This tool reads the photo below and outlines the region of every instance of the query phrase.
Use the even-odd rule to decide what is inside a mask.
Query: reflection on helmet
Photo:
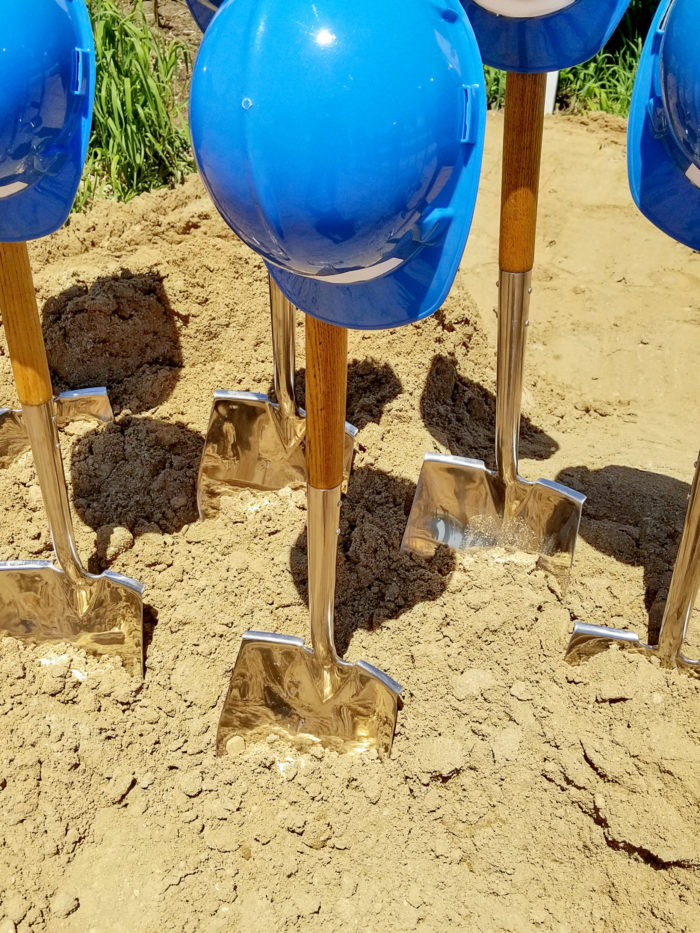
[[[82,0],[32,0],[31,16],[23,3],[4,3],[2,13],[2,45],[0,51],[0,236],[4,239],[28,239],[51,232],[63,223],[72,205],[84,160],[90,121],[94,80],[94,55],[88,15]]]
[[[193,74],[190,119],[194,149],[202,176],[220,212],[240,237],[272,264],[295,274],[341,285],[372,281],[398,269],[431,244],[442,244],[455,218],[455,192],[468,164],[478,178],[484,106],[483,75],[474,37],[456,0],[433,4],[420,0],[259,0],[237,0],[223,5],[205,34]],[[471,220],[474,201],[465,211]]]
[[[670,128],[677,144],[688,161],[700,169],[700,4],[695,0],[674,0],[668,12],[664,27],[660,56],[661,87],[664,107]]]

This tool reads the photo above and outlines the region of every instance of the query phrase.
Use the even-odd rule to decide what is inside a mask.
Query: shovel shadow
[[[676,557],[690,490],[689,484],[664,475],[623,466],[611,465],[598,470],[591,470],[582,466],[568,468],[558,473],[557,480],[582,491],[587,497],[580,529],[581,536],[597,550],[629,565],[642,567],[645,591],[645,606],[649,616],[648,639],[654,644],[659,631],[672,571]]]
[[[453,455],[483,460],[489,470],[495,468],[494,455],[496,404],[495,395],[481,385],[461,375],[453,358],[438,354],[433,358],[421,398],[420,409],[424,424],[433,437]],[[525,459],[546,460],[558,450],[557,442],[525,417],[521,415],[520,432],[520,455]]]
[[[347,400],[346,417],[348,422],[360,430],[370,423],[380,423],[384,407],[401,393],[403,389],[401,382],[392,367],[387,363],[382,363],[370,358],[349,361],[347,381]],[[299,407],[305,408],[305,368],[296,370],[295,379],[295,396]],[[274,389],[272,384],[268,391],[268,397],[274,397]]]
[[[55,392],[105,385],[115,413],[125,409],[135,412],[145,411],[163,402],[171,395],[183,364],[178,329],[180,319],[170,304],[162,277],[157,271],[137,274],[123,268],[119,273],[97,279],[90,285],[76,285],[47,300],[42,313],[43,331]]]
[[[335,609],[335,634],[338,653],[344,655],[357,629],[375,629],[386,619],[394,619],[421,602],[438,599],[446,588],[448,576],[455,567],[455,555],[447,549],[441,547],[430,560],[418,560],[399,551],[408,511],[415,492],[415,484],[369,468],[359,468],[351,474],[348,491],[341,512]],[[297,590],[308,605],[307,534],[306,529],[296,541],[290,552],[290,567]]]

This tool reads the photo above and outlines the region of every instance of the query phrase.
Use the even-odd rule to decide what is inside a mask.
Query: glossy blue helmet
[[[0,241],[8,242],[28,240],[50,234],[64,223],[71,209],[80,180],[90,134],[95,68],[92,32],[84,0],[32,0],[31,9],[13,0],[3,0],[0,21],[0,223]]]
[[[532,73],[560,70],[588,60],[606,44],[631,0],[461,0],[478,40],[483,60],[486,64],[509,71]]]
[[[655,16],[643,49],[636,77],[628,125],[628,173],[633,198],[644,215],[666,233],[693,249],[700,250],[700,5],[697,0],[663,0]]]
[[[192,78],[190,122],[195,153],[203,180],[224,219],[246,243],[262,255],[281,290],[299,309],[334,324],[356,328],[383,328],[408,323],[429,315],[444,301],[456,273],[471,223],[479,178],[486,110],[483,71],[475,39],[458,0],[226,0],[204,35]]]
[[[205,31],[214,15],[225,0],[186,0],[192,16],[203,33]]]

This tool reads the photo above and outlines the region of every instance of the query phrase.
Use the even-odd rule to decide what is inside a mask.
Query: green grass
[[[83,179],[76,203],[78,209],[84,208],[95,196],[112,196],[124,202],[143,192],[177,183],[194,168],[188,134],[177,99],[180,75],[190,67],[189,55],[184,45],[176,41],[166,41],[158,31],[150,28],[144,13],[141,0],[135,0],[133,9],[127,12],[113,0],[87,0],[95,38],[97,66],[95,102],[92,131]]]
[[[628,116],[636,71],[643,43],[641,38],[628,38],[617,52],[601,51],[588,62],[571,69],[566,69],[560,73],[558,101],[573,113],[594,110],[600,110],[619,115]]]
[[[556,104],[558,109],[575,113],[597,110],[628,116],[636,70],[643,42],[641,37],[625,39],[620,48],[612,52],[604,49],[588,62],[560,72]],[[505,73],[485,65],[485,83],[488,105],[492,109],[502,108],[505,98]]]

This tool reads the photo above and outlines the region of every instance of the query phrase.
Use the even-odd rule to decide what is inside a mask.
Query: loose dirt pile
[[[643,659],[613,651],[574,668],[562,660],[574,619],[630,627],[653,639],[658,628],[700,436],[697,414],[700,259],[657,232],[637,215],[626,190],[623,124],[548,119],[523,423],[522,474],[560,479],[589,495],[572,582],[566,597],[525,557],[440,554],[429,563],[399,554],[399,543],[425,450],[492,459],[499,116],[489,121],[484,180],[473,232],[456,286],[442,311],[422,324],[391,332],[351,334],[348,418],[361,430],[342,521],[337,614],[339,648],[351,659],[365,658],[405,685],[405,702],[390,760],[297,752],[281,741],[243,747],[235,757],[214,758],[217,719],[244,629],[307,634],[305,500],[301,491],[232,497],[215,521],[197,522],[193,484],[214,388],[272,390],[265,268],[221,223],[196,177],[176,191],[152,194],[124,206],[102,203],[32,251],[56,391],[105,383],[118,417],[105,429],[74,425],[63,436],[81,551],[95,571],[110,567],[146,584],[147,672],[142,685],[108,661],[86,657],[65,646],[35,649],[0,640],[0,923],[0,931],[122,931],[311,930],[648,931],[696,931],[700,859],[698,800],[700,696],[697,682]],[[0,473],[0,559],[50,557],[50,545],[30,454]],[[0,335],[0,401],[15,399],[4,340]],[[303,403],[303,323],[300,315],[298,396]]]

